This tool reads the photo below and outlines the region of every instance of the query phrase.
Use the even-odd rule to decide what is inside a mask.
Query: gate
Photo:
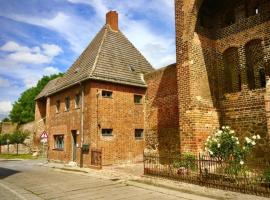
[[[102,150],[100,149],[91,149],[91,165],[97,168],[101,169],[102,167]]]

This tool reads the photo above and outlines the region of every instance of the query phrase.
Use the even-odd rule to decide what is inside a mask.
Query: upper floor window
[[[135,129],[135,139],[142,139],[143,137],[143,129]]]
[[[142,104],[142,97],[143,99],[142,95],[134,95],[134,103],[137,104]]]
[[[54,148],[56,149],[63,150],[64,148],[64,135],[54,135]]]
[[[66,97],[65,100],[65,111],[69,111],[70,109],[70,97]]]
[[[56,113],[59,113],[60,111],[60,100],[57,100],[56,103]]]
[[[112,96],[113,92],[111,91],[107,91],[103,90],[102,93],[102,97],[108,98],[112,98]]]
[[[112,136],[113,134],[113,129],[102,129],[102,136]]]
[[[75,97],[75,108],[79,108],[81,104],[81,98],[80,94],[76,94]]]

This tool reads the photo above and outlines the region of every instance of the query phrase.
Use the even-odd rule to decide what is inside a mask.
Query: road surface
[[[208,200],[211,198],[207,198],[156,187],[145,185],[129,185],[117,180],[112,180],[99,178],[89,175],[85,175],[78,173],[72,173],[45,167],[39,166],[37,160],[9,161],[0,160],[0,200],[38,200],[42,199],[69,200],[81,199],[86,200],[126,200],[124,199],[133,200],[172,200]]]

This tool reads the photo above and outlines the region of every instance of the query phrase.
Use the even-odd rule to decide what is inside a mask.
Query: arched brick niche
[[[247,77],[249,89],[253,89],[264,88],[266,85],[266,76],[265,69],[266,65],[264,61],[264,55],[262,43],[262,40],[255,39],[248,42],[245,46],[245,52],[247,67]]]
[[[179,118],[181,151],[189,151],[198,152],[203,149],[203,143],[206,137],[217,127],[221,125],[230,125],[242,134],[247,135],[252,134],[260,126],[259,130],[263,134],[267,131],[266,127],[265,104],[264,100],[265,88],[265,78],[268,74],[270,49],[270,1],[266,0],[254,1],[256,0],[237,0],[233,1],[229,0],[175,0],[176,26],[176,42],[177,64],[179,111]],[[243,126],[248,124],[251,124],[248,129]],[[255,115],[251,115],[252,111]],[[243,108],[245,111],[241,112]]]
[[[237,92],[241,91],[241,74],[239,62],[239,57],[238,48],[234,47],[229,47],[223,54],[224,73],[225,91],[227,93]]]

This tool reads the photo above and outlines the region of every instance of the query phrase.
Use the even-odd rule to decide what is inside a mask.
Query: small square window
[[[64,135],[54,135],[54,148],[56,149],[63,150],[64,148]]]
[[[112,96],[113,92],[111,91],[107,91],[103,90],[102,93],[102,97],[107,98],[112,98]]]
[[[143,99],[142,95],[134,95],[134,103],[137,104],[142,104],[142,97]]]
[[[143,137],[143,129],[135,129],[135,139],[142,139]]]
[[[69,111],[70,109],[70,97],[66,97],[65,100],[65,111]]]
[[[80,94],[77,94],[75,97],[75,108],[79,108],[81,104],[81,98]]]
[[[57,100],[56,103],[56,113],[59,113],[60,111],[60,100]]]
[[[113,134],[113,129],[102,129],[102,136],[112,136]]]

